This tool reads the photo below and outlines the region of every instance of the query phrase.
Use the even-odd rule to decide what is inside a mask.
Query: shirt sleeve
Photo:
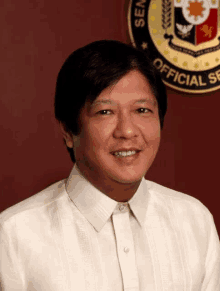
[[[205,274],[203,282],[201,291],[220,291],[220,243],[219,239],[212,215],[210,215],[209,218],[210,235],[209,240],[209,244],[208,246],[206,259],[205,266]]]
[[[18,249],[16,247],[16,240],[14,236],[15,235],[13,232],[13,236],[8,234],[6,230],[5,231],[1,225],[0,226],[0,291],[13,291],[17,290],[21,291],[25,290],[24,284],[24,280],[22,280],[22,269],[20,265],[19,264]]]

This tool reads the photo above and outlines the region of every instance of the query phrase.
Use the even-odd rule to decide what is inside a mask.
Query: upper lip
[[[129,148],[120,148],[116,150],[110,152],[113,153],[117,152],[132,151],[142,151],[138,148],[133,147]]]

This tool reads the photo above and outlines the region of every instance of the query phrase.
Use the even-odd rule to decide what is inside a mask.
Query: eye
[[[101,110],[97,112],[97,114],[102,115],[109,115],[113,112],[110,110]]]
[[[139,108],[137,109],[138,113],[146,113],[151,112],[153,111],[147,108]]]

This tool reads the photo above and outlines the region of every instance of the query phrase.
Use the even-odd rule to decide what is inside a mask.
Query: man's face
[[[122,183],[133,183],[141,180],[151,165],[157,153],[160,141],[160,123],[157,102],[145,77],[139,71],[131,71],[121,79],[114,85],[102,91],[92,104],[86,104],[82,111],[80,116],[81,130],[80,134],[74,138],[74,152],[77,164],[82,173],[87,173],[87,176],[94,176],[102,182],[111,181]]]

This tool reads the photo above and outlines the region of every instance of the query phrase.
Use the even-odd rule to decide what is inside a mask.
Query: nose
[[[130,139],[137,136],[138,135],[138,131],[130,115],[125,113],[120,113],[122,114],[119,114],[116,127],[114,131],[114,137],[117,138],[126,139]]]

